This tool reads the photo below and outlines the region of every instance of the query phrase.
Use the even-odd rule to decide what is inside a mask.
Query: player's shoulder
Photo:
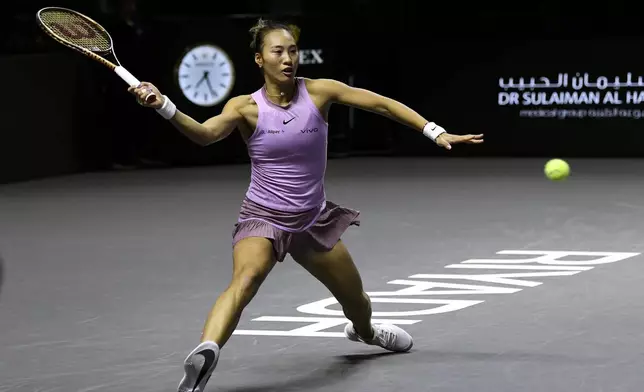
[[[307,89],[311,94],[319,95],[320,94],[331,97],[335,95],[340,91],[347,86],[346,84],[337,80],[333,79],[325,78],[311,79],[307,78],[303,78]]]
[[[257,105],[251,95],[246,94],[233,97],[228,100],[224,108],[224,112],[231,110],[243,115],[247,114],[256,109]]]
[[[324,89],[333,88],[337,86],[343,84],[337,80],[328,78],[300,78],[305,82],[307,89],[310,88]]]
[[[255,105],[255,103],[251,95],[247,94],[243,95],[240,95],[233,97],[229,99],[226,105],[236,109],[242,109],[247,106],[254,105]]]

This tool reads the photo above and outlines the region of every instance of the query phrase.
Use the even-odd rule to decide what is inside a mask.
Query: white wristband
[[[160,108],[156,110],[164,119],[168,120],[172,118],[175,114],[176,112],[176,106],[168,97],[164,95],[164,102],[161,108]]]
[[[435,141],[437,137],[441,134],[446,132],[446,131],[443,127],[439,126],[433,122],[429,122],[424,126],[422,134],[429,138],[433,141]]]

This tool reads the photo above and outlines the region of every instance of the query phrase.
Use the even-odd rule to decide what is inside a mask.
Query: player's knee
[[[259,269],[246,268],[234,274],[231,286],[235,292],[245,304],[256,294],[264,279],[263,273]]]

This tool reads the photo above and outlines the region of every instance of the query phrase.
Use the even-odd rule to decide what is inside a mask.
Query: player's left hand
[[[478,144],[483,143],[483,134],[473,135],[469,134],[465,135],[455,135],[444,132],[436,138],[436,144],[450,151],[452,144],[458,144],[462,143],[469,144]]]

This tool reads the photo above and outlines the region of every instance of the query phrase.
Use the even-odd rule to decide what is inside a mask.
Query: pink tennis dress
[[[248,151],[251,162],[251,180],[240,210],[238,221],[233,232],[233,246],[246,237],[262,237],[271,239],[277,261],[283,261],[287,254],[296,249],[312,249],[324,252],[332,249],[350,225],[359,225],[359,212],[326,200],[324,181],[327,159],[328,125],[308,94],[304,79],[296,78],[296,92],[291,104],[283,107],[270,102],[263,87],[251,95],[258,107],[257,127],[247,142]]]

